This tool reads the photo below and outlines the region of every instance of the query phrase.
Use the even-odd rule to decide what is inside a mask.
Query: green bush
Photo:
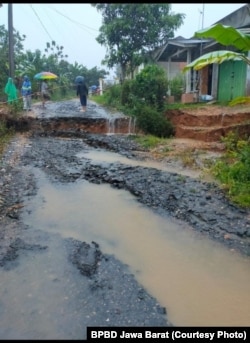
[[[172,124],[160,113],[155,109],[149,106],[145,105],[138,105],[132,112],[136,118],[136,121],[137,125],[144,133],[149,134],[155,135],[156,137],[160,137],[164,138],[172,136],[174,134],[174,130]]]
[[[102,96],[104,98],[104,102],[107,106],[116,108],[116,109],[121,107],[121,102],[122,86],[120,85],[115,85],[111,87],[110,87],[106,90]]]
[[[166,72],[163,68],[153,64],[147,66],[135,77],[135,81],[133,85],[133,91],[136,99],[143,100],[145,104],[160,111],[164,109],[165,105],[165,99],[167,92],[168,88],[168,84]]]
[[[230,198],[236,203],[242,206],[250,207],[250,191],[249,193],[250,185],[250,146],[248,140],[239,140],[235,133],[230,133],[222,139],[225,144],[226,149],[225,153],[220,160],[219,160],[210,168],[213,174],[222,184],[224,189],[226,189]]]
[[[122,85],[121,94],[121,105],[129,107],[127,106],[133,107],[136,102],[136,94],[134,94],[135,85],[135,81],[133,80],[125,80]]]
[[[175,99],[175,102],[179,102],[183,93],[185,85],[185,82],[182,75],[177,75],[177,76],[173,78],[173,79],[169,81],[169,86],[171,93],[172,97],[173,95]]]
[[[168,84],[167,78],[164,69],[156,65],[148,65],[137,75],[134,80],[125,80],[122,85],[116,85],[109,87],[102,97],[101,104],[121,110],[125,114],[136,118],[136,126],[144,132],[144,133],[154,135],[158,137],[171,137],[174,133],[174,128],[170,121],[163,115],[165,107],[165,100]]]

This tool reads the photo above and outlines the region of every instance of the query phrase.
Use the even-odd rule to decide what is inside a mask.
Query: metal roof
[[[182,37],[181,38],[177,38],[169,40],[163,47],[158,49],[154,54],[154,56],[155,60],[160,61],[167,61],[170,57],[172,60],[179,61],[186,61],[187,51],[187,49],[192,48],[199,48],[200,44],[204,44],[212,41],[210,40],[212,39],[202,39],[194,38],[186,39]]]
[[[168,40],[165,45],[155,51],[152,55],[156,61],[167,61],[171,58],[172,61],[181,62],[186,61],[188,49],[200,49],[201,44],[205,44],[203,48],[213,48],[211,47],[219,44],[212,39],[201,39],[194,37],[187,39],[180,36],[173,39]],[[241,29],[245,33],[249,33],[250,23],[250,4],[245,4],[240,8],[215,23],[219,23]]]

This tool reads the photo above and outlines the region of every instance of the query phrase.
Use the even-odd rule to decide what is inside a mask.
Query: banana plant
[[[243,60],[248,64],[250,65],[250,59],[245,56],[245,54],[243,54],[231,51],[225,50],[218,50],[220,51],[216,51],[205,54],[198,58],[193,61],[184,67],[182,70],[184,72],[191,69],[192,68],[195,70],[199,70],[205,67],[210,64],[216,63],[219,64],[225,61],[232,60]]]
[[[195,33],[195,37],[202,38],[210,38],[215,40],[222,45],[227,46],[231,45],[235,47],[236,49],[240,51],[245,52],[250,50],[250,36],[249,34],[245,34],[239,29],[235,29],[234,27],[222,25],[223,24],[216,24],[208,28],[200,30]]]
[[[250,51],[250,35],[243,33],[240,29],[236,29],[233,27],[220,24],[216,24],[208,28],[195,32],[195,37],[202,38],[209,38],[213,39],[222,45],[227,46],[234,46],[239,52],[235,52],[227,50],[223,50],[215,51],[205,54],[201,56],[187,65],[183,69],[183,73],[193,68],[195,70],[199,70],[205,67],[210,64],[216,63],[219,64],[225,61],[233,60],[235,61],[242,60],[250,66],[250,59],[246,56],[246,52]],[[243,104],[245,98],[245,102],[249,102],[249,97],[241,97],[238,101]],[[234,99],[232,104],[238,103],[236,98]]]

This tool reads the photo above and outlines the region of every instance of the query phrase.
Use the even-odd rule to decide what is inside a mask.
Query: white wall
[[[179,62],[157,62],[158,65],[162,67],[166,70],[168,79],[170,80],[172,79],[181,73],[183,68],[186,64],[187,63]]]

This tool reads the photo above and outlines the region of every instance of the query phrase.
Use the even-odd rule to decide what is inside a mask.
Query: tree
[[[103,64],[106,64],[110,69],[118,64],[121,68],[121,80],[123,83],[126,73],[131,72],[133,77],[134,69],[138,66],[149,56],[151,51],[165,44],[167,40],[174,37],[174,31],[182,25],[185,14],[177,14],[171,13],[171,4],[144,4],[136,3],[130,4],[100,3],[91,5],[97,8],[96,9],[102,13],[103,19],[103,24],[100,29],[100,33],[96,40],[102,45],[106,46],[107,50]]]
[[[89,70],[82,65],[77,63],[71,64],[66,60],[67,56],[64,52],[64,47],[57,45],[56,41],[47,42],[44,51],[37,49],[33,52],[29,50],[24,51],[23,46],[23,42],[27,36],[21,35],[14,28],[14,46],[15,68],[15,81],[16,87],[20,90],[22,83],[22,79],[24,75],[28,75],[33,80],[34,75],[42,71],[51,71],[60,77],[55,82],[51,82],[51,90],[64,96],[69,90],[72,91],[76,76],[81,75],[85,77],[88,84],[98,84],[99,78],[103,78],[109,73],[106,71],[95,67]],[[0,25],[0,67],[1,71],[0,76],[0,84],[5,85],[9,76],[9,45],[8,32],[3,25]],[[32,87],[32,92],[34,97],[37,97],[40,89],[40,81],[34,81]],[[0,100],[4,101],[6,98],[3,87],[0,90]]]
[[[5,28],[3,24],[0,27],[0,71],[1,69],[0,78],[0,84],[4,84],[6,83],[9,76],[9,45],[8,32]],[[22,56],[23,46],[22,42],[24,41],[25,37],[20,35],[19,32],[14,29],[13,35],[14,43],[14,48],[15,64],[17,64],[20,59],[20,56]]]
[[[103,69],[99,69],[96,67],[93,68],[87,71],[87,75],[86,75],[89,86],[94,85],[99,85],[99,80],[100,78],[104,79],[108,74],[108,72]]]
[[[64,47],[62,46],[57,45],[55,41],[50,42],[52,43],[47,42],[46,45],[45,52],[48,53],[50,52],[50,56],[52,56],[56,59],[61,59],[69,57],[67,56],[69,55],[64,55],[63,51]]]

